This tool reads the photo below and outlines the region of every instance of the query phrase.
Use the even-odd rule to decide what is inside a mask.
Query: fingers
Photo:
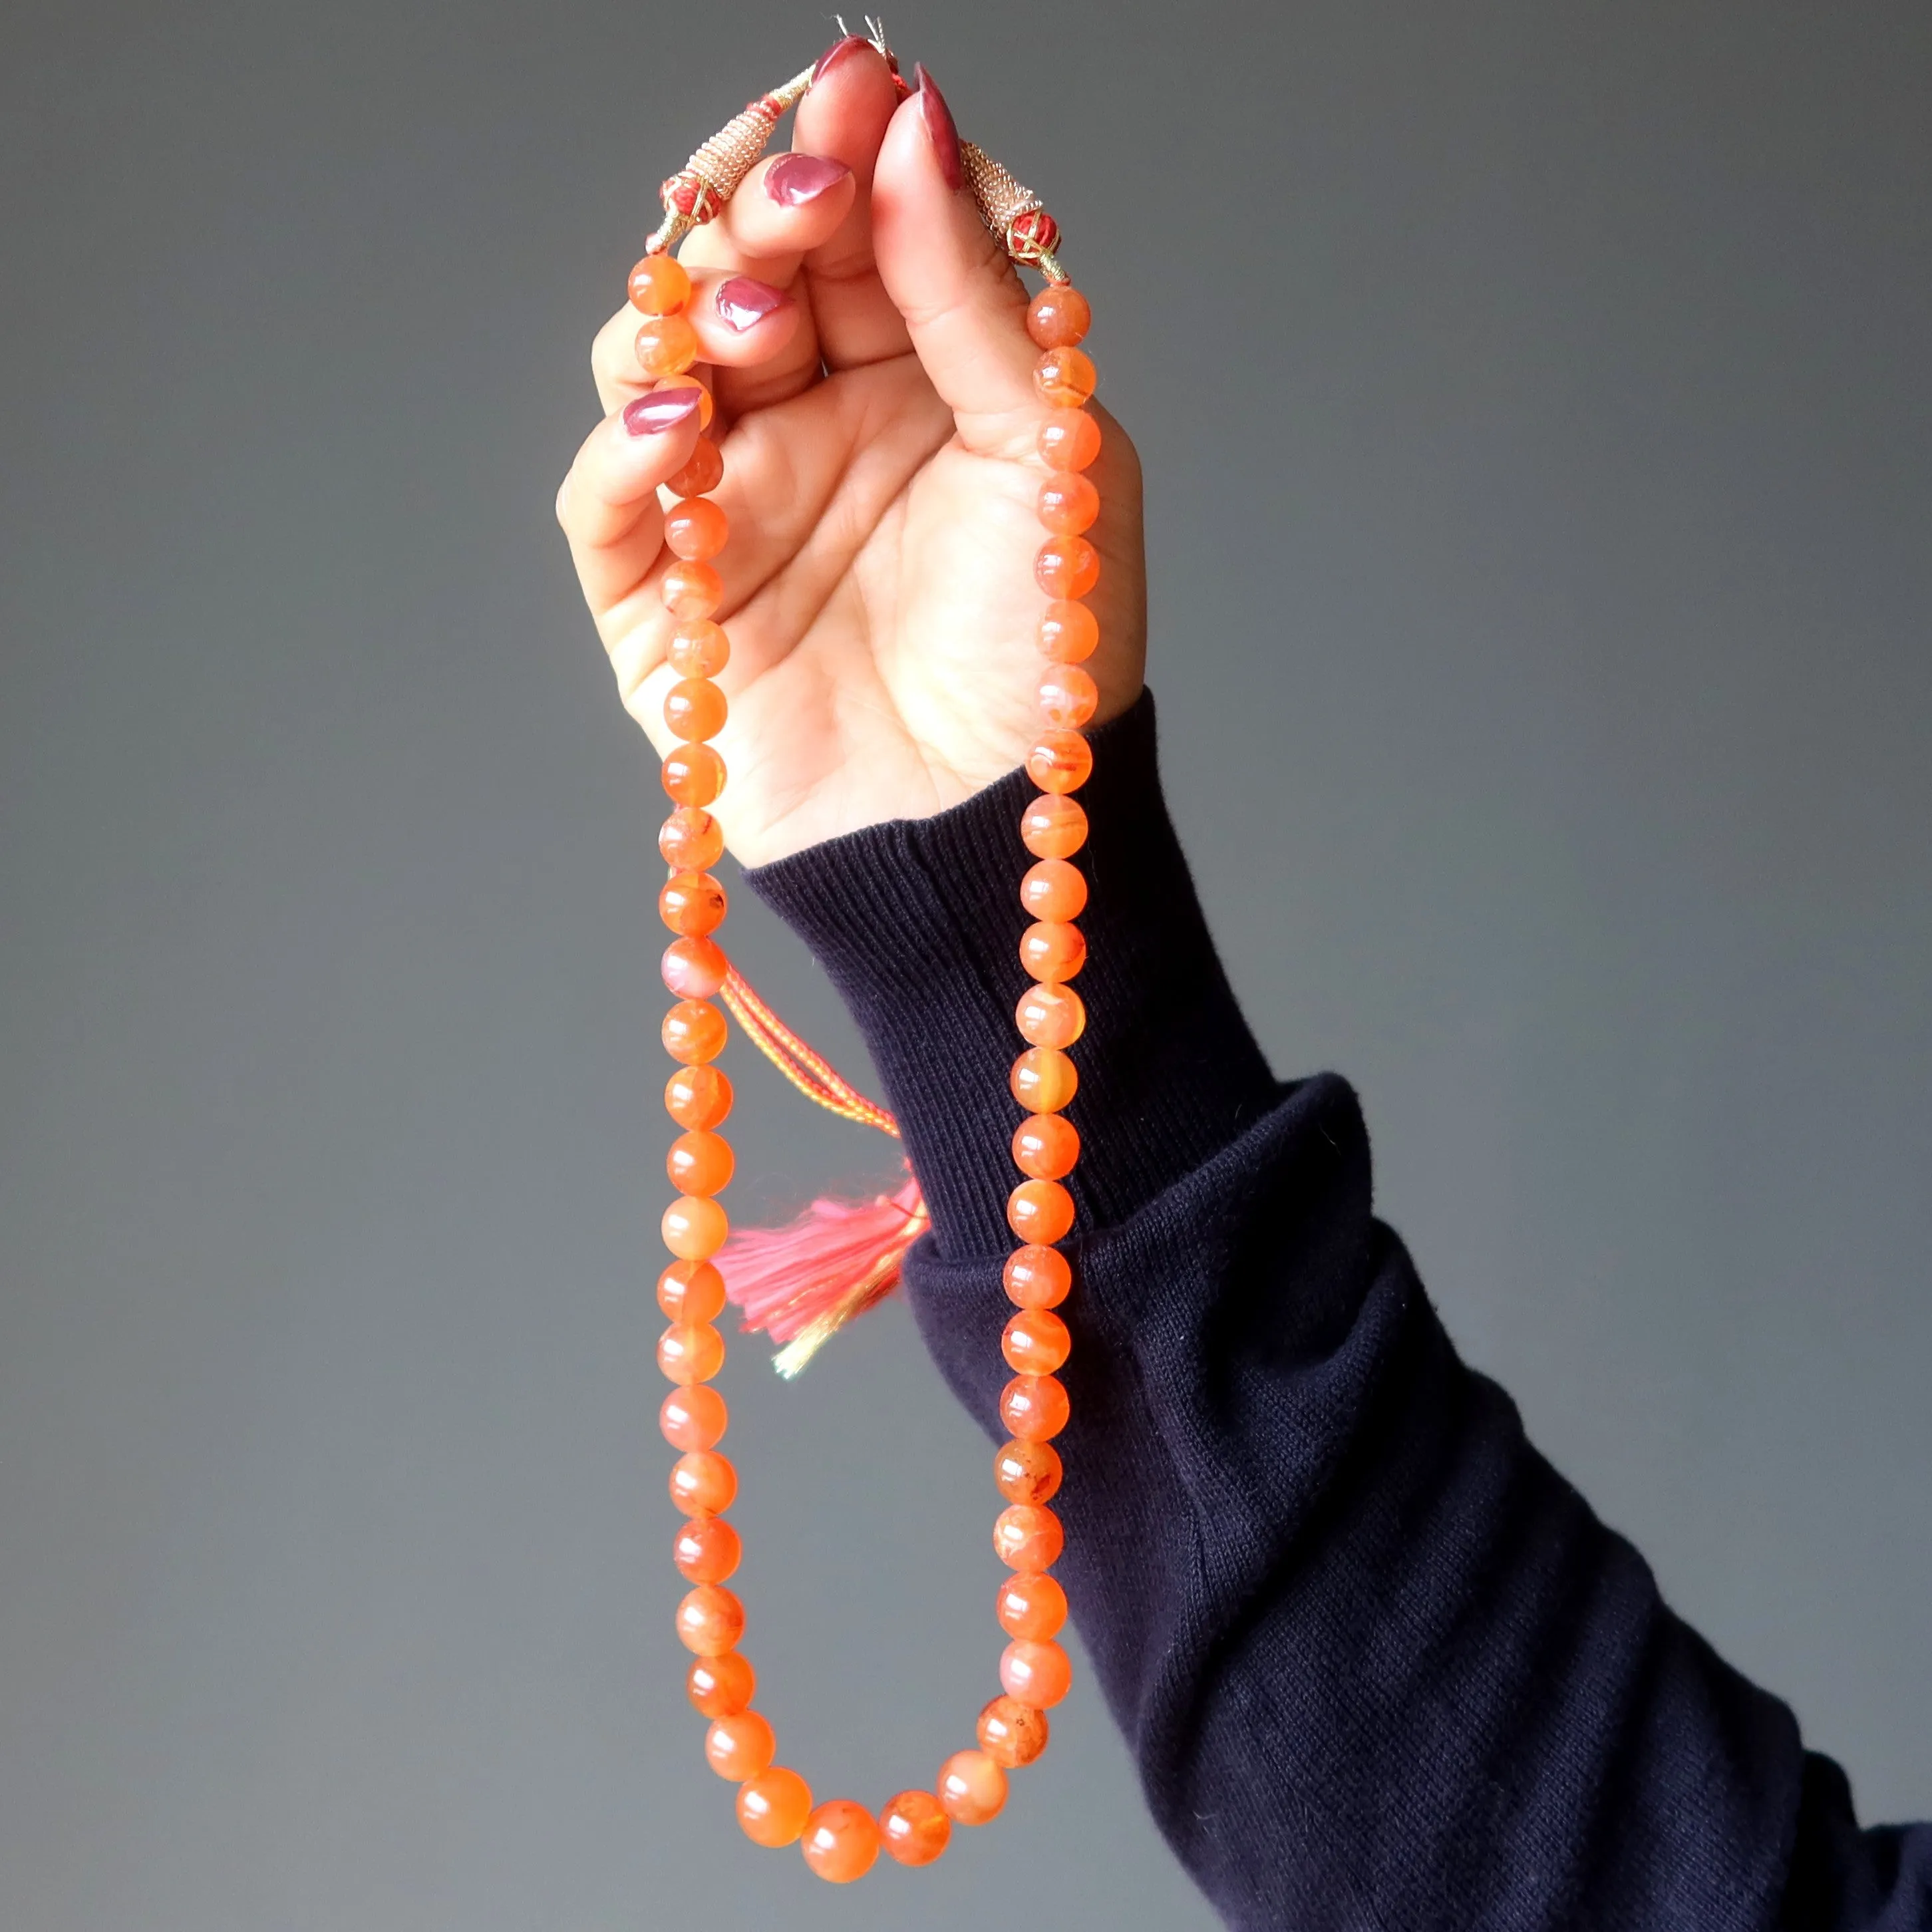
[[[749,274],[717,272],[694,274],[692,298],[685,313],[698,337],[700,363],[717,368],[781,367],[802,353],[816,368],[818,352],[802,306],[796,297],[773,283]],[[646,319],[628,304],[607,320],[592,342],[592,368],[600,400],[607,411],[650,389],[656,380],[642,372],[636,352],[636,338]],[[708,370],[702,379],[715,388],[715,379]]]

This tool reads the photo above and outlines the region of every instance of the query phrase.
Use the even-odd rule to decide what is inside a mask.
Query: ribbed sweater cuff
[[[745,874],[746,884],[803,938],[848,1004],[872,1053],[933,1214],[935,1246],[947,1259],[996,1252],[1010,1245],[1004,1202],[1016,1179],[1008,1144],[1022,1113],[1006,1087],[1012,1060],[1023,1048],[1013,1014],[1028,981],[1016,950],[1028,920],[1016,897],[1018,879],[1030,862],[1017,827],[1035,788],[1017,770],[950,811],[927,819],[891,821],[820,844]],[[1082,1135],[1082,1160],[1070,1182],[1084,1227],[1115,1226],[1219,1150],[1272,1105],[1279,1092],[1220,968],[1160,789],[1152,696],[1145,693],[1128,712],[1093,734],[1094,774],[1080,795],[1090,820],[1090,842],[1076,859],[1089,881],[1088,964],[1076,983],[1088,1008],[1087,1033],[1073,1049],[1080,1089],[1067,1113]]]

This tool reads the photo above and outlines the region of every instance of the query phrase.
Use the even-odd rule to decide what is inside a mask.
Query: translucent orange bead
[[[660,316],[679,312],[688,303],[692,288],[688,273],[676,259],[664,253],[645,256],[634,266],[629,276],[628,292],[632,304],[646,315]]]
[[[700,741],[715,737],[724,724],[728,710],[728,701],[719,686],[707,678],[680,680],[665,694],[662,711],[665,723],[675,737],[687,741]]]
[[[676,556],[689,560],[707,560],[722,550],[729,537],[730,525],[724,512],[714,502],[701,497],[682,502],[664,515],[663,526],[664,543]]]
[[[915,1790],[898,1793],[880,1811],[879,1823],[885,1851],[898,1863],[913,1868],[932,1864],[944,1853],[950,1840],[951,1822],[932,1792]]]
[[[1044,1712],[1003,1695],[990,1701],[981,1712],[976,1729],[980,1746],[994,1762],[1005,1768],[1020,1768],[1036,1761],[1046,1750],[1050,1737],[1050,1723]]]
[[[1052,1180],[1029,1179],[1018,1184],[1010,1193],[1006,1213],[1010,1226],[1022,1242],[1046,1245],[1060,1240],[1070,1230],[1076,1215],[1072,1196],[1061,1182]]]
[[[1062,730],[1086,725],[1095,715],[1099,701],[1098,686],[1090,675],[1076,664],[1055,664],[1043,674],[1037,691],[1041,717],[1048,725]]]
[[[1036,514],[1040,524],[1052,534],[1064,537],[1077,536],[1088,530],[1096,520],[1100,508],[1099,491],[1090,479],[1078,472],[1054,472],[1041,483],[1036,500]]]
[[[668,487],[676,496],[687,499],[704,495],[716,489],[724,477],[724,462],[720,451],[708,437],[700,434],[688,464],[670,478]],[[704,414],[700,406],[700,422]]]
[[[736,1570],[742,1557],[742,1540],[734,1527],[724,1518],[714,1516],[688,1519],[674,1538],[674,1560],[679,1571],[693,1583],[722,1583]]]
[[[679,561],[668,567],[660,583],[660,597],[664,606],[676,618],[689,620],[712,617],[723,600],[723,581],[715,568],[708,562]]]
[[[660,1431],[672,1446],[682,1451],[711,1449],[724,1437],[729,1414],[724,1398],[715,1388],[700,1384],[674,1388],[665,1396],[660,1410]]]
[[[850,1799],[835,1799],[820,1804],[810,1814],[800,1843],[804,1860],[814,1874],[832,1883],[850,1883],[864,1876],[876,1862],[880,1842],[878,1824],[864,1807]]]
[[[1072,1060],[1058,1048],[1030,1048],[1016,1058],[1010,1078],[1010,1091],[1022,1106],[1038,1112],[1055,1112],[1066,1107],[1074,1098],[1077,1088],[1077,1072]]]
[[[716,1657],[734,1648],[745,1628],[743,1606],[734,1592],[720,1585],[705,1584],[693,1588],[680,1603],[674,1618],[677,1634],[686,1647],[698,1654]]]
[[[756,1677],[753,1666],[735,1650],[713,1657],[696,1658],[687,1672],[687,1696],[696,1710],[702,1715],[711,1719],[734,1714],[748,1708],[755,1690]]]
[[[661,1036],[667,1052],[683,1064],[706,1064],[722,1051],[728,1037],[728,1024],[718,1009],[705,1000],[684,1000],[676,1003],[667,1011],[661,1027]]]
[[[1026,1310],[1011,1316],[1003,1334],[1002,1348],[1006,1362],[1017,1374],[1038,1376],[1054,1373],[1064,1365],[1071,1352],[1071,1336],[1065,1322],[1048,1310]]]
[[[1020,898],[1022,906],[1035,920],[1064,922],[1076,918],[1085,907],[1088,893],[1084,877],[1076,867],[1061,859],[1045,858],[1030,867],[1021,881]]]
[[[936,1795],[941,1807],[955,1822],[969,1826],[983,1826],[998,1816],[1006,1802],[1008,1784],[1004,1769],[984,1750],[976,1748],[954,1753],[942,1766],[936,1784]]]
[[[805,1780],[793,1769],[774,1766],[743,1782],[737,1796],[735,1808],[742,1830],[754,1844],[769,1848],[781,1848],[796,1842],[802,1834],[812,1809],[812,1793]]]
[[[715,400],[708,386],[694,372],[687,371],[664,376],[652,383],[652,394],[670,390],[688,388],[695,390],[699,393],[698,423],[701,433],[710,427],[715,412]]]
[[[1034,1574],[1052,1568],[1064,1550],[1064,1530],[1056,1513],[1042,1505],[1016,1503],[1002,1511],[997,1519],[992,1538],[995,1552],[1010,1569]]]
[[[1042,1179],[1059,1179],[1068,1174],[1077,1162],[1080,1144],[1078,1130],[1060,1114],[1042,1113],[1030,1115],[1016,1128],[1011,1145],[1015,1163],[1029,1177]]]
[[[722,826],[712,814],[698,807],[680,806],[667,818],[659,831],[658,848],[667,864],[676,871],[706,872],[722,857],[725,846]]]
[[[1028,850],[1040,858],[1065,859],[1081,848],[1087,840],[1088,826],[1086,812],[1076,800],[1063,795],[1049,793],[1036,796],[1020,821],[1022,841]]]
[[[666,655],[671,667],[681,678],[712,678],[730,660],[730,644],[726,632],[712,620],[698,620],[679,625],[671,637]]]
[[[665,1209],[661,1220],[662,1237],[670,1252],[683,1258],[708,1259],[719,1250],[728,1234],[728,1220],[723,1209],[713,1200],[702,1197],[682,1197]]]
[[[661,960],[661,976],[668,989],[686,1000],[704,1000],[715,996],[722,986],[729,966],[722,948],[705,937],[681,937],[670,944]]]
[[[1093,755],[1086,739],[1076,730],[1049,730],[1044,731],[1029,754],[1025,765],[1029,776],[1043,791],[1065,793],[1076,790],[1085,783],[1092,770]]]
[[[707,1762],[716,1773],[728,1781],[740,1783],[769,1769],[776,1756],[776,1738],[770,1722],[754,1710],[749,1709],[713,1720],[707,1732],[704,1748]]]
[[[1069,407],[1054,410],[1042,424],[1036,444],[1046,466],[1056,472],[1070,472],[1086,470],[1097,457],[1102,440],[1098,422],[1083,408]]]
[[[733,1089],[728,1077],[714,1066],[698,1065],[682,1067],[668,1080],[665,1092],[666,1111],[680,1126],[692,1129],[715,1128],[729,1116],[733,1102]]]
[[[1040,1504],[1049,1502],[1059,1490],[1063,1478],[1063,1466],[1058,1454],[1048,1443],[1007,1442],[996,1454],[994,1466],[996,1486],[1009,1503]]]
[[[1066,1257],[1055,1249],[1030,1244],[1016,1250],[1006,1262],[1002,1280],[1010,1300],[1022,1307],[1054,1307],[1065,1300],[1071,1286],[1071,1267]]]
[[[1029,334],[1036,345],[1042,348],[1072,346],[1083,340],[1090,326],[1090,308],[1085,298],[1069,284],[1049,284],[1034,297],[1029,306],[1027,325]]]
[[[1019,946],[1020,962],[1032,978],[1042,982],[1062,983],[1078,976],[1087,958],[1086,941],[1078,926],[1067,921],[1037,921],[1023,934]],[[696,945],[702,941],[680,942]]]
[[[1054,1376],[1021,1376],[1010,1381],[1001,1394],[1000,1419],[1011,1435],[1023,1441],[1048,1441],[1064,1429],[1071,1410],[1064,1387]]]
[[[727,898],[723,887],[716,877],[708,873],[680,872],[672,874],[661,890],[659,898],[660,916],[668,928],[682,936],[704,936],[715,930],[727,914]]]
[[[721,1192],[730,1181],[735,1169],[735,1157],[729,1143],[716,1133],[701,1130],[681,1134],[672,1144],[666,1158],[667,1174],[674,1186],[686,1194],[712,1196]]]
[[[1046,606],[1038,624],[1038,640],[1042,650],[1050,659],[1064,664],[1080,662],[1091,656],[1099,642],[1099,622],[1088,605],[1064,598],[1055,598]]]
[[[1055,407],[1079,407],[1092,397],[1098,375],[1092,360],[1078,348],[1064,346],[1046,350],[1035,365],[1034,376],[1035,389],[1042,400]]]
[[[709,1323],[674,1323],[662,1334],[657,1348],[658,1365],[668,1379],[682,1385],[709,1382],[722,1368],[726,1349],[721,1331]]]
[[[1064,1589],[1055,1578],[1043,1573],[1012,1575],[1001,1586],[996,1599],[996,1617],[1010,1636],[1042,1642],[1054,1637],[1065,1624],[1068,1608]]]
[[[723,790],[727,773],[722,758],[711,746],[700,744],[678,745],[664,757],[661,769],[661,782],[666,794],[680,805],[703,807],[712,802]]]
[[[646,376],[654,377],[681,374],[698,360],[700,346],[696,331],[688,319],[679,313],[653,315],[640,326],[634,340],[638,365]],[[1074,400],[1070,397],[1048,396],[1048,400]],[[1045,379],[1036,375],[1036,386],[1043,385]]]
[[[1022,996],[1016,1009],[1016,1024],[1022,1036],[1034,1045],[1063,1048],[1074,1044],[1084,1031],[1084,1007],[1078,994],[1070,986],[1054,983],[1037,984]]]
[[[714,1450],[686,1451],[673,1466],[668,1486],[674,1504],[684,1514],[692,1516],[720,1514],[728,1510],[737,1492],[736,1469],[728,1459]]]
[[[1050,599],[1067,600],[1084,597],[1096,588],[1100,574],[1100,558],[1095,547],[1084,536],[1051,537],[1036,552],[1034,576],[1039,587]]]
[[[1064,1699],[1071,1686],[1071,1664],[1066,1652],[1057,1642],[1016,1638],[1007,1646],[1000,1661],[1000,1678],[1006,1692],[1018,1701],[1038,1708],[1050,1708]]]
[[[698,1323],[713,1322],[727,1304],[723,1278],[718,1270],[708,1261],[674,1261],[660,1274],[657,1286],[658,1305],[673,1322]]]

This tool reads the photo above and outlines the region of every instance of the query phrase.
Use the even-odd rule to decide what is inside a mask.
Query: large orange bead
[[[697,1065],[682,1067],[668,1079],[665,1093],[666,1111],[680,1126],[693,1130],[716,1127],[728,1117],[733,1104],[733,1089],[728,1077],[713,1066]]]
[[[688,1194],[711,1196],[718,1193],[731,1181],[736,1160],[729,1143],[717,1134],[705,1130],[682,1134],[673,1142],[667,1156],[667,1173],[674,1186]]]
[[[713,1388],[700,1384],[675,1388],[667,1394],[660,1408],[660,1431],[672,1446],[682,1451],[712,1449],[726,1432],[729,1413],[723,1396]]]
[[[728,1022],[717,1007],[704,1000],[682,1000],[666,1011],[661,1028],[662,1042],[672,1058],[685,1064],[706,1064],[723,1050],[728,1037]]]
[[[1064,1321],[1049,1310],[1023,1310],[1010,1318],[1003,1334],[1002,1350],[1009,1366],[1018,1374],[1036,1376],[1054,1373],[1066,1362],[1071,1350],[1071,1335]]]
[[[738,1486],[735,1468],[728,1459],[713,1450],[686,1452],[673,1466],[668,1486],[673,1504],[687,1516],[717,1515],[728,1511],[736,1497]]]
[[[723,985],[729,966],[722,950],[706,937],[681,937],[669,944],[661,961],[661,976],[667,988],[685,1000],[706,1000],[716,995]]]
[[[749,1709],[713,1720],[707,1732],[704,1748],[707,1762],[714,1772],[729,1781],[740,1783],[769,1769],[776,1756],[776,1736],[770,1723],[755,1710]]]
[[[680,1640],[688,1650],[701,1655],[717,1656],[734,1648],[744,1630],[745,1618],[742,1604],[734,1592],[720,1585],[705,1584],[693,1588],[680,1602],[676,1613],[676,1627]]]
[[[810,1814],[800,1844],[807,1866],[818,1876],[833,1883],[851,1882],[864,1876],[876,1862],[880,1843],[878,1825],[866,1808],[852,1800],[835,1799],[820,1804]]]
[[[1048,349],[1041,356],[1035,366],[1034,380],[1036,392],[1042,400],[1054,407],[1078,407],[1085,404],[1094,393],[1098,375],[1092,360],[1078,348],[1066,346]]]
[[[1099,493],[1090,479],[1075,471],[1051,472],[1040,486],[1036,500],[1036,514],[1042,526],[1056,536],[1076,536],[1084,533],[1096,520],[1100,506]]]
[[[722,729],[728,712],[728,701],[720,687],[707,678],[680,680],[666,692],[662,712],[667,727],[676,737],[686,741],[699,741],[713,738]]]
[[[1090,308],[1085,298],[1069,284],[1049,284],[1035,295],[1029,305],[1027,322],[1028,333],[1036,345],[1043,349],[1073,346],[1083,340],[1090,325]]]
[[[1058,1180],[1069,1173],[1077,1162],[1080,1144],[1077,1129],[1058,1114],[1036,1114],[1028,1116],[1016,1130],[1011,1145],[1015,1163],[1030,1178]]]
[[[684,501],[666,514],[663,524],[664,542],[676,556],[689,560],[707,560],[718,554],[728,542],[730,529],[728,517],[716,503],[702,497]]]
[[[708,562],[679,561],[668,567],[660,582],[660,597],[664,606],[676,618],[686,620],[711,618],[723,602],[723,582],[717,570]]]
[[[1044,791],[1066,793],[1080,788],[1090,775],[1093,764],[1091,749],[1082,734],[1070,730],[1050,729],[1044,731],[1028,754],[1026,766],[1030,776]]]
[[[697,807],[679,807],[664,820],[658,834],[658,848],[667,864],[676,871],[705,872],[722,856],[725,846],[721,824],[710,813]]]
[[[730,651],[728,636],[722,626],[708,618],[680,625],[674,632],[667,650],[668,661],[680,678],[711,678],[729,662]]]
[[[658,1305],[673,1322],[712,1322],[723,1310],[727,1300],[723,1276],[710,1261],[676,1261],[668,1264],[661,1274],[656,1288]]]
[[[633,306],[646,315],[661,316],[680,311],[688,302],[692,287],[688,273],[676,258],[665,253],[644,256],[631,271],[628,285],[629,298]]]
[[[1009,1226],[1023,1243],[1048,1245],[1063,1239],[1071,1229],[1075,1216],[1074,1203],[1066,1188],[1058,1180],[1029,1179],[1018,1184],[1010,1193],[1007,1209]]]
[[[1077,1073],[1071,1059],[1058,1048],[1030,1048],[1016,1058],[1010,1079],[1010,1091],[1022,1107],[1040,1112],[1056,1112],[1070,1104],[1077,1090]]]
[[[1088,826],[1084,808],[1072,798],[1050,793],[1036,796],[1022,818],[1022,839],[1028,850],[1040,858],[1066,859],[1080,849],[1087,840]]]
[[[673,313],[654,316],[640,325],[634,342],[639,368],[647,376],[657,377],[682,373],[698,360],[700,344],[694,328],[683,315]],[[1048,396],[1048,400],[1066,400],[1072,398]],[[1036,386],[1043,380],[1036,376]]]
[[[1040,454],[1048,468],[1064,473],[1084,470],[1094,461],[1101,447],[1102,435],[1098,422],[1082,407],[1056,408],[1042,423],[1036,443]]]
[[[1084,1033],[1085,1021],[1084,1004],[1078,993],[1070,986],[1053,982],[1035,985],[1022,995],[1016,1009],[1016,1024],[1022,1036],[1035,1046],[1063,1048],[1073,1045]]]
[[[936,1784],[936,1796],[943,1808],[954,1822],[968,1826],[982,1826],[997,1816],[1004,1807],[1007,1795],[1007,1781],[1004,1770],[986,1751],[975,1748],[954,1753],[942,1766]]]
[[[736,1714],[748,1707],[755,1690],[756,1678],[753,1666],[735,1650],[713,1657],[695,1658],[687,1673],[687,1696],[699,1714],[712,1719]]]
[[[1012,1576],[1002,1585],[996,1600],[996,1616],[1002,1628],[1012,1637],[1041,1642],[1054,1637],[1064,1626],[1068,1612],[1064,1591],[1056,1579],[1046,1574],[1024,1574]]]
[[[708,386],[693,370],[662,377],[652,383],[652,393],[687,388],[696,390],[700,398],[698,418],[700,434],[710,427],[715,412],[715,400]]]
[[[719,1251],[728,1234],[728,1220],[723,1209],[708,1197],[682,1197],[664,1210],[661,1222],[662,1236],[670,1252],[683,1259],[708,1259]]]
[[[724,460],[715,442],[701,434],[686,464],[670,479],[668,488],[679,497],[688,499],[706,495],[716,488],[724,476]]]
[[[1028,928],[1020,941],[1019,956],[1022,964],[1033,979],[1043,982],[1062,983],[1078,976],[1088,956],[1085,939],[1078,926],[1070,922],[1040,921]]]
[[[736,1798],[736,1810],[742,1830],[754,1843],[768,1848],[780,1848],[795,1843],[802,1833],[812,1809],[812,1794],[805,1779],[790,1768],[773,1766],[744,1781]]]
[[[1070,1417],[1070,1406],[1064,1387],[1054,1376],[1014,1377],[1006,1385],[1002,1394],[1000,1411],[1001,1420],[1011,1435],[1024,1441],[1048,1441],[1063,1430]]]
[[[1000,1678],[1006,1692],[1018,1701],[1038,1708],[1050,1708],[1064,1699],[1071,1685],[1071,1664],[1066,1652],[1057,1642],[1017,1638],[1008,1645],[1000,1661]]]
[[[1084,536],[1051,537],[1036,552],[1034,574],[1037,586],[1051,599],[1068,600],[1084,597],[1096,587],[1100,574],[1100,556],[1094,545]]]
[[[693,1583],[721,1583],[728,1580],[738,1568],[742,1557],[742,1540],[734,1527],[722,1516],[688,1519],[674,1539],[674,1561],[680,1574]]]
[[[683,936],[706,936],[722,922],[727,911],[727,896],[720,882],[712,874],[681,872],[671,875],[661,890],[659,900],[660,919],[673,931]]]
[[[898,1793],[882,1810],[878,1822],[886,1853],[902,1865],[916,1868],[932,1864],[944,1853],[949,1843],[952,1823],[932,1792],[915,1790]]]
[[[722,757],[710,745],[694,744],[676,745],[664,758],[661,768],[661,782],[666,794],[680,805],[703,807],[712,802],[723,790],[727,772]]]
[[[1096,712],[1099,698],[1098,686],[1090,675],[1076,664],[1062,664],[1053,666],[1042,676],[1037,691],[1041,717],[1048,724],[1057,729],[1072,729],[1086,725]]]
[[[1045,1712],[1004,1695],[991,1700],[981,1712],[976,1729],[980,1746],[994,1762],[1005,1768],[1019,1768],[1037,1760],[1049,1742],[1050,1725]]]
[[[1071,1286],[1071,1268],[1066,1257],[1054,1248],[1030,1244],[1017,1249],[1008,1258],[1004,1270],[1004,1284],[1009,1299],[1021,1307],[1052,1308],[1066,1300]]]
[[[1049,857],[1037,860],[1022,877],[1019,896],[1022,906],[1035,920],[1061,922],[1075,920],[1085,907],[1088,892],[1083,873],[1066,860]]]
[[[1099,642],[1099,624],[1089,606],[1070,599],[1054,599],[1046,606],[1039,622],[1037,635],[1041,648],[1050,659],[1065,664],[1081,662],[1091,656]]]
[[[724,1360],[725,1347],[722,1334],[710,1324],[679,1324],[669,1327],[661,1336],[657,1349],[657,1363],[667,1378],[678,1384],[688,1385],[709,1381],[718,1372]]]
[[[1048,1443],[1009,1441],[996,1454],[994,1466],[996,1486],[1009,1503],[1037,1504],[1047,1503],[1060,1490],[1064,1470],[1059,1454]]]
[[[1034,1574],[1052,1568],[1064,1550],[1064,1529],[1055,1512],[1039,1504],[1015,1504],[1002,1511],[997,1519],[992,1537],[995,1552],[1010,1569]]]

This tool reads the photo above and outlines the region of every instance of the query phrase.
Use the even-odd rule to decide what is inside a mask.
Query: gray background
[[[607,1932],[608,1928],[1202,1926],[1090,1688],[994,1831],[853,1893],[742,1845],[682,1706],[650,1305],[661,1179],[652,828],[662,811],[576,601],[550,500],[590,418],[589,334],[616,302],[652,188],[748,93],[808,62],[830,34],[803,7],[9,2],[0,31],[0,1918],[12,1932]],[[1470,1354],[1501,1375],[1554,1456],[1738,1664],[1792,1699],[1874,1816],[1932,1814],[1932,16],[1921,5],[1370,1],[1242,8],[936,2],[890,24],[965,125],[1052,198],[1100,317],[1095,348],[1150,478],[1154,681],[1177,811],[1238,987],[1284,1071],[1333,1064],[1364,1092],[1382,1195]],[[965,1740],[993,1666],[984,1444],[939,1390],[900,1310],[842,1342],[799,1388],[728,1370],[763,1699],[820,1784],[879,1798]],[[882,1152],[736,1057],[745,1212],[871,1183]],[[836,1054],[853,1038],[808,962],[742,902],[733,940]]]

